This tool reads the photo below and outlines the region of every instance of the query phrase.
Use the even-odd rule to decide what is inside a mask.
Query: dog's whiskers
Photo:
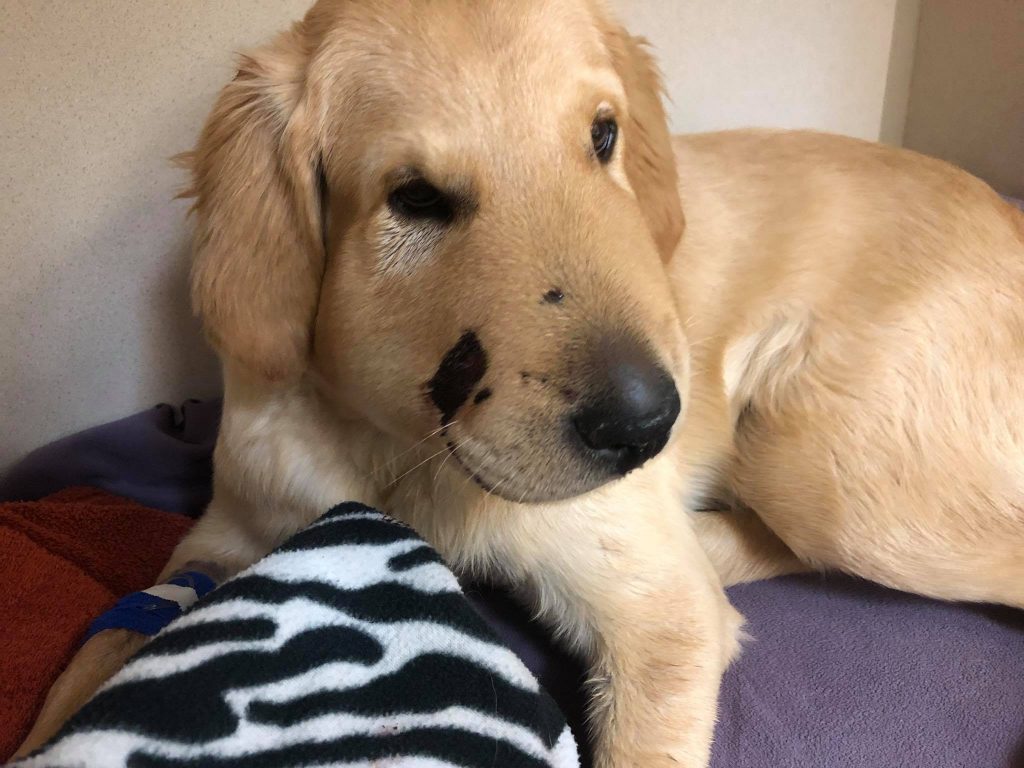
[[[443,459],[434,475],[432,482],[432,490],[435,494],[438,480],[445,464],[454,456],[456,451],[467,445],[472,438],[467,437],[460,443],[449,446],[449,455]]]
[[[374,474],[375,479],[379,479],[380,475],[390,469],[398,460],[407,455],[435,436],[442,433],[458,423],[458,420],[453,420],[431,431],[424,437],[408,448],[395,455],[384,463]],[[391,482],[396,482],[397,480]]]
[[[450,450],[447,446],[432,454],[409,469],[397,477],[389,483],[390,487],[395,485],[407,476],[437,457]]]
[[[466,485],[471,481],[482,487],[487,494],[491,493],[488,485],[484,484],[483,479],[477,474],[473,472],[466,467],[466,476],[460,489],[465,489]],[[479,458],[479,463],[485,464],[494,456],[495,452],[493,448],[489,446],[485,446],[483,454]]]

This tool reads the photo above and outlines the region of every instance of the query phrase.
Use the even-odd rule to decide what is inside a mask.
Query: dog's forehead
[[[338,10],[334,18],[339,31],[346,28],[358,33],[374,31],[373,39],[389,46],[415,40],[428,49],[435,43],[457,43],[467,52],[474,48],[482,48],[489,52],[512,51],[547,38],[557,41],[557,48],[570,49],[579,45],[579,53],[586,55],[598,42],[595,26],[596,0],[431,0],[427,2],[343,2],[335,4]]]
[[[589,81],[595,89],[616,90],[618,86],[592,7],[593,0],[434,0],[428,3],[354,3],[334,21],[331,47],[340,52],[350,66],[336,69],[342,77],[361,81],[360,91],[375,90],[378,98],[425,102],[443,97],[447,109],[505,106],[511,109],[528,110],[564,96],[561,92],[576,89]]]

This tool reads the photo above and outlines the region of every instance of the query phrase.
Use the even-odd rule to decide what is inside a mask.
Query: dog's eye
[[[592,143],[596,156],[601,163],[607,163],[613,155],[618,135],[618,125],[614,118],[608,117],[600,117],[592,123],[591,130]]]
[[[449,222],[453,217],[453,206],[445,194],[423,179],[416,179],[402,185],[391,192],[388,199],[388,206],[397,214],[410,219],[430,219],[442,222]]]

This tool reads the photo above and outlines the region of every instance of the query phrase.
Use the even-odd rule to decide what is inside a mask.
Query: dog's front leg
[[[524,525],[529,531],[514,538],[512,558],[528,566],[524,575],[542,615],[573,645],[582,650],[591,662],[591,714],[597,765],[603,768],[702,768],[708,764],[721,674],[737,649],[741,617],[729,604],[715,572],[699,545],[676,494],[649,494],[650,488],[628,490],[628,480],[593,499],[541,510],[542,524],[533,519]]]

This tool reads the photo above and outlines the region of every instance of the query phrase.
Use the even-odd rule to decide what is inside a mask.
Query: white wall
[[[232,74],[230,51],[257,42],[303,12],[309,0],[75,0],[71,2],[0,0],[0,337],[0,469],[31,448],[62,435],[158,403],[216,392],[218,371],[188,312],[186,292],[187,247],[186,204],[171,199],[184,180],[166,159],[191,145],[216,91]],[[896,0],[617,0],[633,27],[649,35],[660,50],[674,102],[672,113],[677,130],[696,130],[752,124],[817,127],[875,139],[880,135]]]

